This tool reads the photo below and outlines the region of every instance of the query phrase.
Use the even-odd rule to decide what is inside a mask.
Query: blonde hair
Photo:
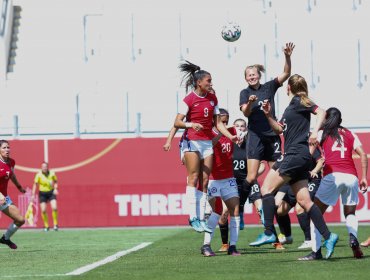
[[[244,74],[246,78],[246,73],[248,69],[253,69],[254,67],[257,71],[260,78],[261,76],[261,72],[265,72],[265,69],[263,65],[258,64],[254,64],[254,65],[247,66],[244,73]]]
[[[314,102],[308,97],[308,88],[306,80],[301,76],[297,74],[295,74],[290,77],[288,81],[288,85],[290,86],[290,90],[294,95],[299,96],[301,100],[301,104],[306,107],[314,106]]]

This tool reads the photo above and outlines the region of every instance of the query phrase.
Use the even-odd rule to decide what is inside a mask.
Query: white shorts
[[[8,196],[6,196],[5,199],[6,200],[4,204],[0,204],[0,211],[2,211],[6,209],[12,204],[13,204],[13,203],[10,197]]]
[[[199,152],[201,160],[213,154],[213,148],[212,141],[210,140],[192,140],[186,141],[188,140],[183,140],[180,144],[180,154],[181,160],[183,160],[184,154],[187,152]]]
[[[208,189],[208,195],[210,198],[215,197],[221,197],[223,201],[227,201],[229,199],[233,197],[239,197],[237,184],[235,178],[226,178],[228,179],[216,180],[209,180]]]
[[[315,196],[322,202],[328,205],[334,206],[337,202],[340,195],[341,197],[343,205],[351,206],[352,205],[357,205],[359,200],[358,193],[360,192],[358,178],[354,175],[345,173],[335,172],[323,177],[320,184]]]

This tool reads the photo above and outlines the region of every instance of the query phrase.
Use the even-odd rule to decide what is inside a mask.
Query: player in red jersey
[[[9,157],[10,151],[10,147],[8,141],[4,140],[0,140],[0,210],[6,215],[12,219],[13,221],[9,226],[7,230],[0,239],[0,243],[7,245],[12,249],[17,249],[17,245],[10,240],[10,237],[25,223],[25,219],[21,214],[19,210],[13,203],[7,192],[9,178],[13,182],[21,193],[25,193],[26,191],[21,185],[18,181],[14,172],[15,161]]]
[[[358,221],[355,215],[357,205],[359,200],[358,195],[359,190],[366,192],[368,187],[367,176],[368,163],[367,156],[362,147],[362,145],[356,134],[341,126],[342,119],[340,110],[333,107],[326,110],[326,119],[323,125],[323,129],[318,135],[318,139],[323,150],[325,159],[325,163],[323,171],[323,177],[315,197],[315,202],[319,207],[323,214],[329,205],[334,206],[340,195],[342,200],[344,216],[345,216],[347,229],[349,233],[349,243],[355,258],[362,258],[363,254],[361,250],[357,239],[358,225]],[[321,236],[311,224],[312,251],[316,251],[321,245]],[[359,182],[354,162],[352,156],[353,151],[357,153],[361,158],[362,176]]]
[[[208,226],[212,231],[211,233],[205,232],[204,242],[201,251],[204,256],[215,256],[210,246],[212,236],[220,218],[220,211],[215,209],[215,203],[220,196],[226,205],[230,216],[230,245],[228,249],[228,254],[235,256],[240,255],[236,248],[236,244],[238,240],[240,219],[239,214],[239,197],[237,184],[233,172],[232,156],[233,154],[233,142],[216,130],[213,130],[214,135],[213,142],[214,153],[213,154],[213,168],[211,174],[211,179],[208,186],[208,192],[210,204],[215,211],[212,212],[208,220]],[[227,126],[229,119],[229,113],[224,109],[220,109],[221,121]],[[232,135],[236,135],[236,131],[234,127],[227,129]]]
[[[210,231],[204,219],[204,215],[207,197],[207,189],[209,177],[213,165],[212,128],[214,123],[220,132],[232,141],[237,141],[238,137],[230,133],[222,122],[219,115],[218,101],[216,95],[208,92],[212,89],[212,78],[210,73],[187,61],[179,66],[180,70],[184,73],[184,78],[186,81],[186,92],[190,86],[194,90],[187,95],[180,104],[179,112],[176,117],[174,125],[177,128],[182,128],[186,129],[184,136],[183,148],[185,163],[188,175],[187,180],[186,195],[189,214],[189,223],[197,232]],[[196,188],[199,178],[202,178],[203,194],[200,199],[196,194]],[[186,122],[183,121],[186,116]]]

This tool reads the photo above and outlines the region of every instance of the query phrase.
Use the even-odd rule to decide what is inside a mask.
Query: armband
[[[185,127],[187,128],[191,128],[192,127],[192,123],[190,122],[185,122]]]

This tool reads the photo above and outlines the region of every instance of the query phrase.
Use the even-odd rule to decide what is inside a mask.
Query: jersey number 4
[[[342,143],[343,144],[339,144],[338,141],[335,141],[332,146],[331,150],[332,152],[339,151],[340,153],[340,157],[343,158],[344,158],[344,155],[347,150],[347,149],[344,145],[343,138],[341,135]]]

